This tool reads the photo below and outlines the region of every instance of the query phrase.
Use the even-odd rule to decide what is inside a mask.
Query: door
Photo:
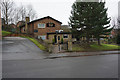
[[[57,43],[57,37],[58,36],[54,35],[55,43]]]

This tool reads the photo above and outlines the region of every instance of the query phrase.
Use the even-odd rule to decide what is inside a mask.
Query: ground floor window
[[[58,36],[58,40],[60,40],[60,36]]]
[[[42,38],[40,39],[44,40],[46,39],[46,35],[39,35],[38,38],[38,39]]]
[[[25,28],[23,26],[23,32],[25,32]]]
[[[65,34],[64,33],[63,38],[68,38],[68,36],[69,35]]]

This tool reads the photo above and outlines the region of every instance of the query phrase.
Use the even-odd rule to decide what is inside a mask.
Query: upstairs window
[[[41,23],[39,23],[38,26],[38,28],[45,28],[45,24]]]
[[[53,23],[47,23],[47,27],[55,27],[55,24]]]

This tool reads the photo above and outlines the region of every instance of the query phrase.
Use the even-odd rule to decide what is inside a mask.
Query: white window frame
[[[25,32],[25,27],[23,27],[23,32]]]
[[[38,35],[38,39],[40,39],[40,36],[42,40],[47,40],[46,39],[46,35]],[[44,36],[44,39],[43,38]]]
[[[44,23],[38,23],[38,28],[45,28],[46,24]],[[45,26],[40,26],[43,25]]]
[[[68,34],[64,34],[63,37],[64,39],[68,39],[69,35],[68,37]],[[64,36],[67,36],[67,38],[64,38]]]

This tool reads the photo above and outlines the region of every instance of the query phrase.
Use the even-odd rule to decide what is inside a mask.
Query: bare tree
[[[20,9],[18,8],[17,7],[14,11],[14,23],[17,24],[17,22],[21,20],[20,11],[19,13]]]
[[[33,5],[28,5],[27,7],[22,5],[21,5],[19,9],[19,12],[21,13],[19,13],[21,17],[21,20],[24,21],[25,19],[25,17],[29,17],[31,21],[32,19],[33,21],[36,17],[37,18],[36,12],[35,11],[32,6]]]
[[[19,7],[15,7],[15,3],[11,0],[0,0],[0,3],[2,7],[2,16],[5,20],[5,23],[8,27],[9,23],[15,23],[15,25],[18,21],[22,20],[20,21],[25,21],[25,17],[30,17],[30,20],[35,20],[33,19],[37,18],[36,12],[35,11],[32,6],[33,5],[30,5],[26,6],[22,5]]]
[[[33,19],[37,18],[36,12],[35,11],[32,6],[33,5],[28,5],[26,9],[27,11],[26,12],[26,16],[31,18],[29,19],[31,20],[35,20]]]
[[[116,24],[117,20],[116,18],[112,18],[112,20],[111,24],[114,30],[115,29],[117,28],[117,22]]]
[[[117,28],[120,29],[120,17],[118,17],[117,24]]]
[[[19,13],[21,17],[21,20],[24,21],[26,16],[26,9],[22,4],[19,9]]]
[[[2,14],[3,19],[4,17],[5,23],[8,27],[8,25],[12,20],[13,22],[13,15],[14,7],[13,9],[14,3],[14,2],[10,0],[1,0]]]

